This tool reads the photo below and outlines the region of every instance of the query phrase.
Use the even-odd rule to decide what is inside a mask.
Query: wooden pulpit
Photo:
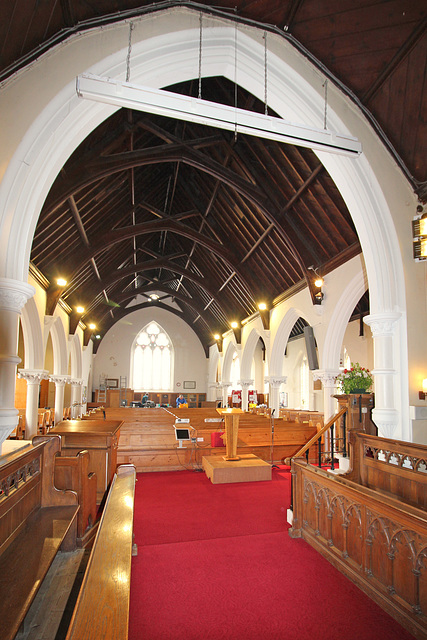
[[[244,413],[241,409],[235,408],[218,408],[217,412],[224,417],[225,425],[225,436],[226,454],[223,458],[227,461],[236,461],[241,459],[237,454],[238,428],[240,414]]]

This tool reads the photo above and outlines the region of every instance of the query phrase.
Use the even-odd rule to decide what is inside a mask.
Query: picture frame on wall
[[[196,382],[194,381],[184,381],[183,384],[183,388],[186,389],[196,389]]]
[[[107,379],[106,382],[106,387],[109,389],[118,389],[119,385],[118,383],[118,379]]]

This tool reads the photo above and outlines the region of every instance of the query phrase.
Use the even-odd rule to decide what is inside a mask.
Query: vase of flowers
[[[361,367],[359,363],[351,363],[351,367],[348,369],[344,369],[343,372],[336,377],[336,381],[340,384],[343,394],[368,393],[373,383],[373,378],[368,368]]]

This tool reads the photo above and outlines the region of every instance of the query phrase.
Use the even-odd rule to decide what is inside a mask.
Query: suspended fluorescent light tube
[[[89,74],[82,74],[76,78],[76,90],[79,97],[108,104],[175,118],[277,141],[354,157],[362,152],[360,141],[353,137],[307,126],[291,124],[282,119],[174,93]]]

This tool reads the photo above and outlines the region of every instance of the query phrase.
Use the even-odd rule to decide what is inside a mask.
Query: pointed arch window
[[[161,390],[167,391],[171,390],[173,348],[172,343],[168,335],[160,325],[153,321],[141,330],[134,343],[133,352],[133,388],[138,391]]]

